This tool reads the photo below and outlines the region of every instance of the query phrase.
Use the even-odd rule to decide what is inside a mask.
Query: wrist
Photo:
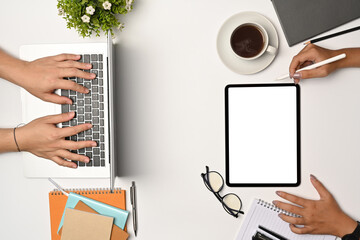
[[[335,50],[335,55],[338,55],[344,53],[346,54],[346,58],[340,60],[336,62],[336,67],[339,68],[359,67],[360,67],[360,48],[346,48],[344,49]]]
[[[354,231],[358,224],[357,222],[348,216],[344,214],[345,215],[341,218],[337,219],[337,227],[336,231],[334,235],[339,237],[341,238],[348,234],[350,234]]]
[[[28,138],[26,136],[26,130],[25,126],[22,127],[18,127],[16,130],[15,134],[17,146],[16,151],[18,151],[17,147],[18,148],[22,151],[28,151],[28,148],[27,143],[29,143]]]
[[[0,129],[0,153],[9,152],[17,152],[17,149],[15,141],[14,142],[13,128],[8,128],[10,129]]]
[[[25,73],[24,72],[29,62],[18,59],[15,59],[11,69],[11,71],[9,71],[9,81],[19,86],[24,88],[25,83],[24,81],[24,77]]]
[[[335,68],[335,70],[346,67],[346,61],[348,57],[348,53],[346,57],[346,58],[336,61],[332,63],[331,63]],[[343,53],[345,53],[344,49],[339,49],[337,50],[333,50],[331,58],[332,57],[334,57],[339,55]]]
[[[10,55],[0,50],[0,77],[18,85],[21,81],[18,80],[19,75],[23,72],[26,61],[21,60]]]

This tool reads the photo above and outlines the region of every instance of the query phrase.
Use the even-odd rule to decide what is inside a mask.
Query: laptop
[[[56,90],[57,94],[69,97],[73,100],[73,105],[62,105],[45,102],[35,97],[22,88],[21,95],[23,122],[27,123],[37,118],[49,115],[72,111],[76,112],[75,118],[68,122],[59,124],[58,127],[66,127],[76,125],[83,123],[90,123],[93,125],[92,129],[86,131],[70,137],[69,140],[75,141],[88,140],[93,140],[98,143],[97,147],[80,149],[72,152],[88,156],[91,159],[89,163],[76,162],[79,168],[73,169],[59,166],[51,160],[44,159],[27,152],[23,152],[23,158],[24,176],[31,178],[110,178],[111,186],[113,186],[115,175],[114,127],[114,80],[113,67],[114,61],[111,35],[110,33],[107,42],[99,43],[65,44],[55,44],[25,45],[20,47],[20,58],[24,60],[31,61],[42,57],[51,56],[63,53],[69,53],[80,54],[81,58],[79,61],[92,63],[93,68],[85,71],[95,72],[97,77],[92,80],[88,80],[73,77],[68,79],[90,89],[90,94],[83,94],[68,90]]]

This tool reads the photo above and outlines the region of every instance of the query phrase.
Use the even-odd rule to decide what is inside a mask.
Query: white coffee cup
[[[254,60],[262,56],[266,52],[273,55],[277,53],[277,49],[269,44],[269,39],[267,31],[260,24],[253,22],[249,22],[240,25],[234,30],[230,38],[230,45],[232,49],[234,54],[241,59],[246,60]]]

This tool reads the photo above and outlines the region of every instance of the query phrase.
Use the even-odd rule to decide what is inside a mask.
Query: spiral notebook
[[[126,210],[125,190],[121,190],[120,188],[115,188],[112,194],[109,189],[65,189],[66,192],[70,192],[81,195],[94,200],[101,202],[120,209]],[[50,223],[51,221],[51,240],[60,240],[60,235],[58,235],[59,226],[60,226],[65,207],[69,198],[57,190],[49,192]],[[126,227],[124,230],[126,231]]]
[[[295,215],[284,210],[278,208],[272,204],[259,199],[254,199],[251,206],[249,211],[246,213],[245,218],[235,240],[251,240],[254,235],[258,232],[265,235],[271,239],[278,240],[273,236],[272,236],[258,228],[260,225],[288,239],[295,240],[334,240],[337,238],[335,236],[325,235],[301,235],[293,233],[289,228],[289,224],[283,221],[277,214],[282,213],[292,216],[296,216]]]

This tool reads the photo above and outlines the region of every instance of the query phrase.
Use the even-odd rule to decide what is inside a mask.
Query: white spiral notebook
[[[302,235],[296,234],[291,231],[288,223],[284,222],[277,214],[282,213],[289,215],[294,215],[288,212],[278,208],[272,204],[259,199],[254,199],[250,208],[246,215],[239,232],[236,237],[236,240],[252,240],[252,237],[258,232],[272,239],[277,240],[279,239],[267,233],[259,228],[259,224],[260,225],[274,232],[287,239],[292,240],[334,240],[337,238],[335,236],[327,235],[309,235],[311,234]]]

